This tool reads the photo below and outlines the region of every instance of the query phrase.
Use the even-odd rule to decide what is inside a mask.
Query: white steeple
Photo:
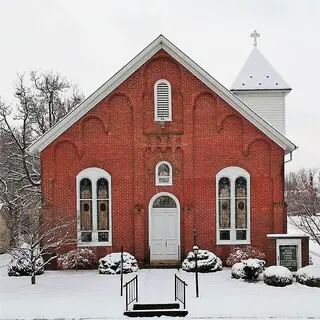
[[[254,39],[254,46],[248,58],[239,74],[233,84],[231,90],[234,93],[263,118],[283,134],[285,134],[285,96],[289,93],[291,89],[290,87],[277,72],[257,48],[257,37],[261,36],[255,31],[251,35]]]

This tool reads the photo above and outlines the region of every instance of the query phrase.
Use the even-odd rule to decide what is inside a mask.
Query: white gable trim
[[[108,95],[156,53],[160,50],[163,49],[186,68],[200,80],[223,99],[236,110],[288,153],[298,148],[295,145],[265,121],[252,110],[236,96],[211,76],[162,35],[161,35],[150,44],[111,78],[77,107],[70,112],[28,148],[29,153],[40,152],[89,111],[104,98]]]

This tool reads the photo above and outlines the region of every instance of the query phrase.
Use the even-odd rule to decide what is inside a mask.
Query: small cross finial
[[[258,31],[255,30],[254,31],[250,36],[254,38],[254,46],[257,46],[257,38],[260,37],[260,34],[256,32]]]

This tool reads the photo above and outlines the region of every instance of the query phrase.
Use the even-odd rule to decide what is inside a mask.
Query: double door
[[[150,225],[149,230],[150,234],[149,235],[150,257],[151,262],[176,262],[179,260],[180,242],[180,226],[178,208],[152,208],[149,221]]]

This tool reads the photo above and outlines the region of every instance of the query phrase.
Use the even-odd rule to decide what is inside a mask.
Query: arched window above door
[[[175,208],[177,207],[176,203],[171,197],[167,196],[161,196],[155,200],[153,204],[153,208]]]

